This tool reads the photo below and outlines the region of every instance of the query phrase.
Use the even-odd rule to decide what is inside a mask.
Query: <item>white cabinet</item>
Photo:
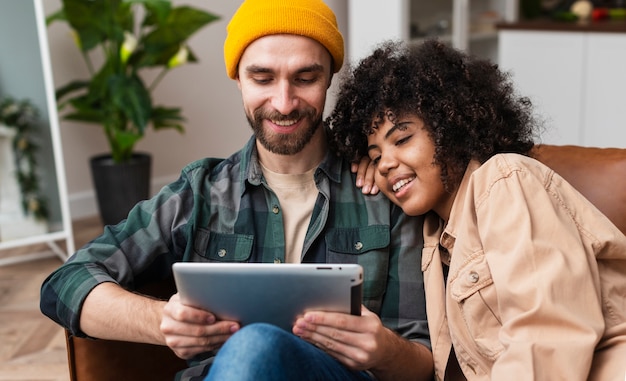
[[[542,141],[546,143],[567,142],[571,144],[577,144],[581,141],[582,127],[580,111],[583,104],[583,84],[581,80],[584,68],[582,34],[565,32],[500,31],[499,62],[501,68],[512,73],[514,82],[519,93],[528,97],[533,101],[535,113],[545,120],[546,130],[542,135]]]
[[[624,72],[626,65],[626,33],[614,33],[567,31],[500,30],[499,35],[499,63],[502,69],[511,72],[513,80],[521,95],[526,95],[530,97],[539,116],[544,119],[546,128],[542,135],[541,142],[553,144],[569,144],[604,147],[626,147],[626,79]]]
[[[435,36],[457,48],[493,60],[497,59],[497,34],[494,24],[498,21],[513,21],[517,19],[518,0],[390,0],[386,1],[374,0],[348,0],[348,16],[349,29],[348,38],[348,56],[351,61],[355,61],[369,54],[377,43],[387,39],[400,39],[408,41],[418,41],[425,36]]]
[[[583,125],[581,140],[585,145],[608,147],[626,147],[626,34],[608,33],[588,33],[585,39],[585,65],[586,69],[583,81],[583,96],[585,104],[582,117]]]

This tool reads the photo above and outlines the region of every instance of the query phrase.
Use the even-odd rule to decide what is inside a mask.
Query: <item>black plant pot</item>
[[[91,158],[90,162],[92,178],[96,193],[99,211],[103,225],[114,225],[125,219],[128,213],[136,203],[149,197],[150,193],[151,165],[151,155],[144,153],[135,153],[128,163],[115,164],[110,154],[99,155]]]

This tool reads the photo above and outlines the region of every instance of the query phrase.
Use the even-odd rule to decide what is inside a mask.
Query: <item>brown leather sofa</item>
[[[551,167],[566,179],[611,219],[616,226],[626,234],[626,149],[605,149],[574,146],[559,146],[541,145],[534,148],[533,156]],[[166,347],[136,343],[102,340],[93,340],[78,338],[67,335],[67,347],[71,379],[75,381],[172,380],[176,371],[185,368],[185,362],[177,357]],[[176,291],[171,281],[142,290],[146,294],[166,299]]]

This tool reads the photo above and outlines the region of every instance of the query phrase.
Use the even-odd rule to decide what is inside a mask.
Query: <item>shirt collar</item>
[[[248,185],[255,186],[261,185],[263,177],[262,170],[258,157],[258,152],[256,146],[256,139],[254,134],[248,141],[241,151],[241,182],[247,185],[242,188],[242,195]],[[318,182],[319,178],[323,174],[329,179],[337,184],[341,183],[341,173],[343,168],[344,162],[341,158],[332,153],[329,149],[315,173],[316,182]]]

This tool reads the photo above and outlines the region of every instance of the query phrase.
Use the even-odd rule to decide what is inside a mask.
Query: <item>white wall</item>
[[[353,61],[359,60],[367,56],[371,53],[374,46],[387,39],[408,39],[409,23],[409,13],[410,9],[408,0],[386,0],[383,8],[379,0],[348,0],[348,7],[349,11],[348,20],[349,30],[350,34],[347,40],[349,54]]]
[[[174,131],[148,132],[146,138],[139,143],[137,149],[153,153],[153,191],[157,190],[163,185],[177,178],[183,166],[192,161],[206,156],[221,157],[227,156],[242,147],[250,136],[250,130],[242,109],[240,95],[235,83],[226,76],[223,60],[223,44],[226,34],[226,24],[241,2],[230,0],[172,0],[176,4],[188,4],[219,15],[222,19],[208,25],[193,37],[190,44],[200,62],[175,69],[165,77],[153,95],[155,103],[171,106],[181,106],[187,119],[185,134],[181,135]],[[97,211],[88,163],[90,156],[108,151],[104,136],[99,128],[94,125],[82,124],[60,120],[61,135],[72,219],[95,215]],[[48,27],[48,35],[55,88],[73,79],[87,77],[87,71],[65,23],[57,22]],[[335,12],[347,43],[347,0],[326,0]],[[60,0],[44,0],[44,8],[47,15],[60,8]],[[330,110],[333,101],[332,88],[326,110]]]

